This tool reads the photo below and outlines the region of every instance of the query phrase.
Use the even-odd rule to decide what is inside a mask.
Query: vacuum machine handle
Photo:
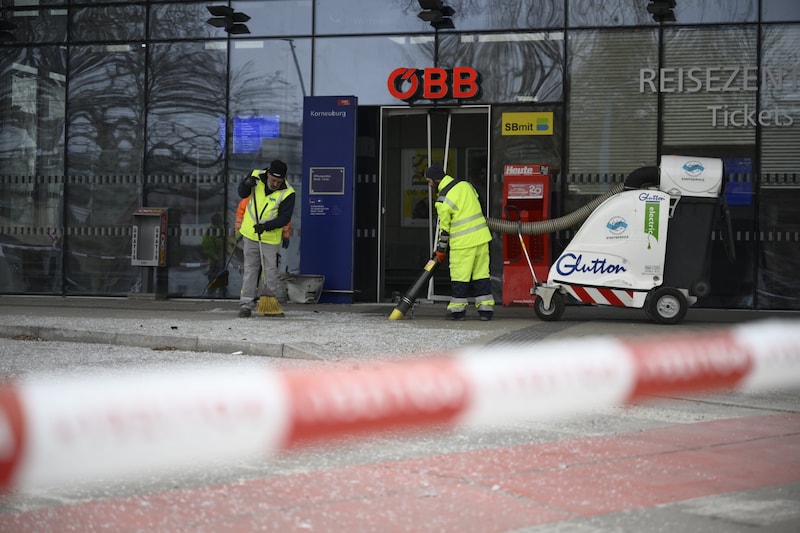
[[[520,224],[521,220],[520,209],[515,205],[505,205],[504,208],[504,212],[507,219],[511,221],[515,221]],[[511,217],[511,211],[517,214],[515,219]]]

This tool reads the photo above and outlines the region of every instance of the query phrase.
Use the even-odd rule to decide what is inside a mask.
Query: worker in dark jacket
[[[283,227],[290,223],[295,203],[295,190],[286,182],[287,166],[283,161],[273,160],[268,168],[263,170],[255,170],[238,185],[238,193],[241,198],[249,198],[240,229],[243,240],[244,271],[240,301],[240,317],[250,316],[257,297],[260,268],[264,265],[264,282],[273,295],[278,291],[278,272],[277,267],[278,255],[282,242]]]
[[[492,320],[494,303],[491,287],[489,261],[489,243],[492,237],[480,204],[477,192],[469,182],[455,179],[445,173],[441,165],[436,162],[425,171],[429,186],[438,194],[434,205],[438,215],[440,231],[435,252],[439,263],[443,262],[449,253],[451,285],[451,299],[447,308],[452,319],[461,320],[465,319],[471,287],[474,293],[475,304],[481,320]]]

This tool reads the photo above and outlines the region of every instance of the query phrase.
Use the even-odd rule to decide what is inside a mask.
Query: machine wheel
[[[663,287],[654,290],[646,304],[646,311],[649,317],[655,322],[661,324],[677,324],[684,318],[688,308],[688,303],[683,293],[677,289],[669,287]]]
[[[554,292],[551,299],[549,308],[544,306],[544,302],[541,296],[535,299],[534,310],[539,319],[546,321],[556,321],[560,319],[565,309],[565,304],[563,294],[559,292]]]

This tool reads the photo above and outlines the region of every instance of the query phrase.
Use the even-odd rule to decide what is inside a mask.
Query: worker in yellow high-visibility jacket
[[[489,243],[492,237],[480,204],[477,192],[469,182],[455,179],[451,176],[446,174],[439,163],[435,163],[426,170],[425,175],[429,185],[437,194],[435,206],[438,215],[440,231],[435,252],[437,259],[441,264],[449,254],[451,286],[451,299],[448,305],[449,317],[455,320],[465,320],[471,288],[474,294],[475,304],[481,320],[492,320],[495,303],[491,288]]]
[[[238,193],[241,198],[249,198],[245,210],[239,230],[243,239],[244,270],[240,300],[239,317],[249,317],[257,299],[259,276],[262,265],[264,269],[264,281],[268,289],[275,295],[278,288],[278,272],[277,267],[278,253],[283,241],[283,227],[289,223],[294,209],[295,199],[295,190],[286,182],[287,166],[283,161],[273,160],[266,170],[255,170],[238,185]]]

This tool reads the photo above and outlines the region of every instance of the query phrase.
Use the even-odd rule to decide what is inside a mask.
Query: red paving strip
[[[136,497],[97,501],[0,516],[0,531],[181,531],[190,532],[311,531],[317,532],[408,531],[503,531],[571,519],[641,508],[712,495],[800,482],[800,414],[776,414],[681,425],[626,434],[522,445],[344,467]]]

